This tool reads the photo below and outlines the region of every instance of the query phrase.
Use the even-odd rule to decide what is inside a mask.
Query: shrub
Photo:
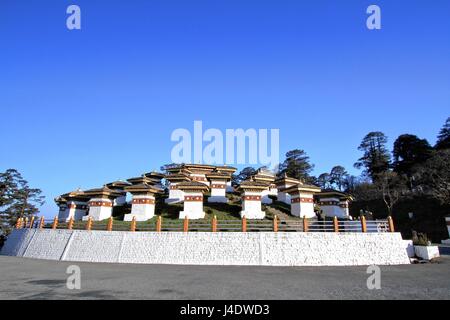
[[[412,231],[412,237],[413,243],[414,245],[423,246],[429,246],[431,243],[428,238],[428,236],[424,233],[417,233],[416,231]]]

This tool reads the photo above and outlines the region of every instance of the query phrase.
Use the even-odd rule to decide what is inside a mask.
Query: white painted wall
[[[72,201],[68,201],[66,206],[61,206],[58,215],[58,220],[61,221],[67,222],[72,218],[76,221],[81,220],[86,214],[87,210],[85,209],[80,209],[79,206],[86,206],[87,204],[86,202]],[[71,206],[78,206],[78,208],[71,208]]]
[[[338,204],[320,204],[320,207],[323,212],[324,215],[328,217],[335,217],[335,216],[339,218],[347,218],[348,216],[344,210],[339,205],[340,201],[339,198],[335,198],[331,197],[329,198],[324,198],[320,199],[320,202],[335,202]]]
[[[227,203],[228,201],[226,197],[226,184],[224,181],[220,181],[216,180],[212,179],[214,180],[211,180],[211,195],[212,196],[208,197],[208,202],[217,203]],[[219,185],[224,187],[222,188],[214,188],[215,185]]]
[[[183,201],[184,197],[184,192],[178,189],[174,189],[170,188],[170,186],[175,186],[178,184],[176,183],[170,183],[169,187],[169,194],[167,199],[165,199],[165,203],[169,203],[167,204],[174,203],[178,203]]]
[[[416,246],[418,245],[414,246],[415,254],[416,256],[425,260],[429,260],[440,257],[439,247],[437,246]]]
[[[73,215],[75,221],[81,221],[84,216],[86,216],[87,210],[87,207],[86,208],[86,209],[79,209],[78,207],[75,209],[70,209],[70,215],[74,214]],[[87,205],[87,203],[83,202],[76,202],[74,203],[78,206],[80,205],[87,206]]]
[[[406,248],[407,254],[409,258],[413,258],[415,255],[415,251],[414,247],[413,242],[412,240],[403,240],[404,245]]]
[[[182,212],[181,210],[179,214],[179,219],[184,219],[186,216],[190,219],[201,219],[205,217],[205,213],[203,209],[203,201],[186,201],[185,199],[184,203],[184,207]],[[203,198],[203,196],[202,192],[185,192],[185,197],[198,197]]]
[[[131,213],[129,214],[125,214],[124,217],[124,221],[132,221],[134,216],[136,219],[136,221],[146,221],[150,219],[154,216],[155,210],[155,204],[145,203],[144,204],[136,203],[132,203]],[[154,196],[144,195],[135,195],[137,196],[133,196],[133,200],[149,200],[153,202],[154,203],[155,199]]]
[[[241,218],[245,217],[244,216],[248,219],[264,219],[265,215],[265,212],[261,210],[261,201],[251,200],[244,200],[244,197],[242,200],[242,210],[240,213]],[[245,191],[242,196],[242,197],[251,196],[260,196],[261,198],[261,192],[257,192]]]
[[[68,221],[69,217],[69,210],[67,206],[68,205],[61,205],[59,206],[58,219],[60,221]]]
[[[93,221],[101,221],[107,219],[108,219],[112,216],[112,201],[110,199],[102,198],[94,198],[89,201],[90,202],[101,202],[110,203],[111,205],[111,206],[90,206],[89,208],[89,212],[88,216],[84,216],[82,219],[86,221],[91,216]]]
[[[219,232],[215,233],[207,232],[160,232],[91,231],[79,230],[21,229],[13,231],[2,250],[2,254],[15,256],[68,261],[103,262],[156,264],[229,265],[298,266],[324,266],[409,264],[406,246],[399,233],[346,233],[258,232]]]
[[[296,202],[292,203],[292,201],[296,201],[293,199],[302,198],[313,199],[313,195],[312,194],[308,194],[300,193],[301,194],[291,195],[291,215],[299,217],[313,218],[316,217],[314,210],[314,203],[312,202]]]
[[[199,174],[193,173],[195,174],[190,174],[190,176],[191,180],[202,183],[208,186],[210,185],[210,183],[207,179],[205,174]]]
[[[289,183],[283,183],[285,184],[281,184],[277,185],[277,200],[280,201],[281,201],[289,205],[291,204],[291,196],[287,193],[283,192],[283,190],[284,190],[294,185],[295,184]]]
[[[285,203],[289,205],[291,204],[291,196],[287,193],[279,191],[278,190],[277,200]]]
[[[269,198],[269,195],[271,195],[271,193],[269,189],[265,190],[263,190],[261,194],[261,203],[266,204],[272,204],[273,200]]]
[[[341,214],[343,218],[347,218],[350,217],[349,205],[349,201],[345,200],[346,201],[340,201],[340,206]],[[344,206],[346,207],[341,207]]]
[[[278,195],[278,190],[276,186],[275,185],[271,185],[269,189],[269,195],[276,196]]]

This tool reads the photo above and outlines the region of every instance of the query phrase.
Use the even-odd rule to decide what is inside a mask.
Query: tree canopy
[[[246,180],[257,173],[257,171],[255,168],[251,167],[244,167],[239,173],[232,176],[232,183],[235,185],[237,185]]]
[[[367,175],[369,177],[374,181],[376,180],[378,176],[389,168],[390,162],[390,155],[386,147],[387,142],[387,138],[384,133],[377,131],[368,133],[363,139],[358,149],[363,152],[363,156],[354,164],[355,168],[359,169],[364,168],[363,174]]]
[[[345,183],[345,178],[348,174],[346,170],[343,166],[338,166],[332,167],[330,174],[330,180],[331,184],[335,185],[338,190],[342,191],[343,188]]]
[[[29,187],[28,183],[16,169],[9,169],[4,172],[0,173],[0,227],[3,233],[8,233],[19,217],[30,217],[34,215],[38,212],[38,207],[44,205],[45,197],[41,195],[42,191],[39,189]]]
[[[450,147],[450,116],[446,121],[444,125],[441,129],[438,135],[437,140],[435,147],[438,150],[449,149]]]
[[[279,167],[279,175],[286,174],[290,177],[301,180],[309,182],[312,180],[310,174],[315,166],[310,163],[310,159],[304,150],[299,149],[295,149],[287,152],[286,154],[286,158],[283,163]]]
[[[431,194],[434,198],[439,200],[443,204],[450,204],[450,149],[449,149],[435,151],[432,156],[419,168],[417,176],[418,176],[419,184],[425,192]]]
[[[324,173],[320,174],[316,180],[316,182],[322,189],[326,189],[333,188],[342,191],[347,188],[354,183],[354,177],[349,175],[345,168],[342,166],[338,165],[333,167],[329,173]]]
[[[430,158],[433,149],[426,139],[419,139],[417,136],[409,134],[400,135],[394,143],[393,150],[393,167],[394,171],[398,173],[405,174],[409,177],[413,175],[413,171],[416,166],[424,162]]]

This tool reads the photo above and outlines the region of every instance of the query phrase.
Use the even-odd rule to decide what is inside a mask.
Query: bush
[[[428,236],[424,233],[417,233],[416,231],[412,231],[412,237],[413,243],[414,245],[423,246],[429,246],[431,243],[428,238]]]

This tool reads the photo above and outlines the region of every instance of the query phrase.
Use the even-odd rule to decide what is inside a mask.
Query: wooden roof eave
[[[284,189],[283,192],[287,193],[304,192],[314,193],[319,193],[321,189],[318,187],[310,185],[297,185]]]
[[[125,191],[130,193],[133,194],[141,193],[152,194],[162,194],[163,192],[163,190],[152,186],[143,186],[135,185],[137,186],[132,186],[125,188]]]

